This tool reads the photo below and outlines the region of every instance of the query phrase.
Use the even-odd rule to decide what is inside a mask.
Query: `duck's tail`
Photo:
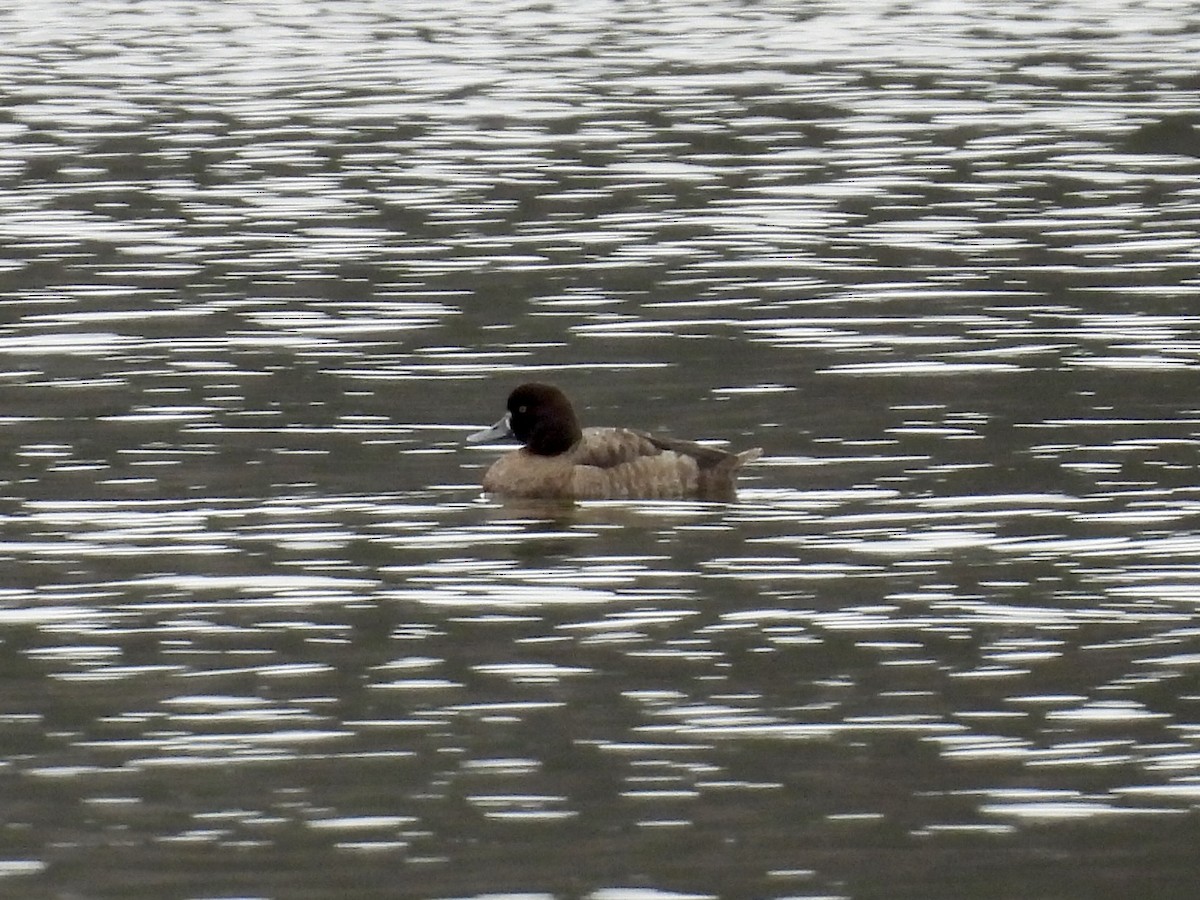
[[[730,473],[735,472],[745,465],[755,461],[762,456],[762,448],[754,448],[740,452],[734,455],[733,460],[729,468]]]
[[[697,466],[697,493],[701,499],[728,501],[736,498],[735,482],[738,471],[745,465],[759,458],[762,454],[762,448],[754,448],[735,454],[726,450],[693,442],[642,432],[634,432],[660,450],[673,452],[690,458]]]
[[[723,453],[723,458],[708,468],[702,468],[699,474],[699,493],[702,499],[722,501],[732,501],[736,499],[736,480],[738,472],[743,466],[756,460],[762,455],[762,448],[753,448],[737,453]]]

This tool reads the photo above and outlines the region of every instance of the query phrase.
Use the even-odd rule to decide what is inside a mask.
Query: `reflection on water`
[[[1193,896],[1200,826],[1200,548],[1197,483],[1200,256],[1194,95],[1197,11],[1183,4],[1068,4],[954,10],[942,4],[632,3],[401,6],[360,0],[317,6],[90,2],[7,9],[0,157],[0,396],[6,466],[0,476],[1,892],[23,897],[306,896],[836,897]],[[529,375],[562,383],[597,424],[624,424],[766,448],[736,503],[500,504],[478,497],[477,481],[496,451],[459,445]]]

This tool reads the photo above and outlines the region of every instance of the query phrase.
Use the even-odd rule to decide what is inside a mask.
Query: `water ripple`
[[[6,813],[10,839],[0,875],[19,894],[394,895],[397,876],[426,896],[958,896],[965,881],[1015,896],[1097,894],[1134,879],[1143,893],[1177,897],[1196,881],[1200,544],[1195,537],[1199,262],[1196,249],[1195,11],[1180,4],[1062,3],[1020,10],[833,3],[386,5],[86,3],[4,9],[6,106],[0,120],[0,378],[8,465],[0,475]],[[493,420],[514,382],[562,381],[596,424],[622,424],[766,451],[743,475],[739,503],[502,504],[479,497],[479,477],[496,450],[458,446],[470,429]]]

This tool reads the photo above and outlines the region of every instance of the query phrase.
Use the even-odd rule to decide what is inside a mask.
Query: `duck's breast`
[[[513,497],[536,498],[563,498],[571,496],[572,464],[563,457],[546,457],[537,455],[522,449],[507,453],[494,463],[485,474],[482,485],[484,491]]]

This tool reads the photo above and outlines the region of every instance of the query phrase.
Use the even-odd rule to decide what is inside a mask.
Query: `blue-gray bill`
[[[510,422],[510,416],[506,413],[502,418],[489,428],[471,434],[466,437],[465,442],[473,444],[513,438]]]

